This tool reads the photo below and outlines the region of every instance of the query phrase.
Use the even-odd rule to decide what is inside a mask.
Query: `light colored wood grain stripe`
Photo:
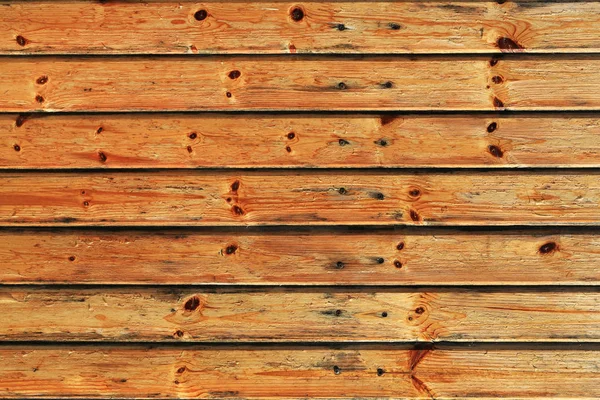
[[[573,398],[592,399],[600,396],[597,348],[519,348],[410,349],[391,347],[386,349],[363,345],[333,349],[318,347],[235,347],[151,348],[122,346],[118,347],[68,346],[20,346],[0,347],[0,378],[3,383],[2,396],[8,398],[47,398],[66,397],[89,398],[288,398],[378,398],[387,397],[413,399],[471,398],[476,399],[515,398],[525,399],[556,398]]]
[[[600,292],[595,288],[569,290],[564,288],[555,290],[507,289],[375,289],[319,288],[198,289],[167,287],[105,287],[99,288],[68,288],[0,287],[0,302],[4,321],[0,328],[0,340],[9,341],[111,341],[290,342],[299,341],[322,342],[369,341],[401,342],[406,341],[510,342],[541,341],[545,342],[600,341]]]
[[[342,115],[180,114],[90,114],[84,115],[0,114],[0,168],[58,169],[65,168],[179,168],[218,167],[307,167],[311,168],[346,167],[600,167],[600,123],[594,114],[567,114],[516,115],[485,115]]]
[[[124,225],[185,225],[204,226],[277,225],[518,225],[597,225],[600,220],[600,176],[598,172],[563,171],[415,172],[381,171],[267,171],[181,171],[109,173],[5,173],[0,175],[0,226]]]
[[[212,1],[201,3],[186,1],[151,1],[143,3],[124,1],[98,2],[61,0],[57,1],[12,1],[4,5],[0,20],[0,54],[123,54],[146,53],[178,54],[245,53],[261,54],[308,53],[464,53],[523,51],[537,53],[568,52],[598,52],[600,48],[600,5],[596,1],[558,2],[530,1],[507,2],[483,1],[339,1],[330,2],[240,1]]]
[[[483,56],[463,57],[302,57],[250,56],[228,57],[95,57],[91,58],[71,57],[0,57],[0,111],[11,112],[43,111],[226,110],[493,110],[502,109],[529,110],[600,110],[600,57],[578,55],[545,57],[521,56],[498,60]]]
[[[339,230],[255,231],[239,232],[221,229],[208,231],[176,230],[146,231],[46,231],[0,231],[0,283],[5,284],[165,284],[356,285],[597,285],[600,281],[600,239],[595,231],[563,231],[559,230],[482,232],[478,231],[416,230],[378,231],[370,228],[358,233]]]

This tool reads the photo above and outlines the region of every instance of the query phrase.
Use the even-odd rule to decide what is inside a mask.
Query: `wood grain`
[[[473,398],[482,400],[502,397],[528,399],[547,397],[592,399],[600,396],[598,364],[599,355],[596,346],[534,349],[522,347],[496,348],[482,347],[451,349],[444,347],[432,349],[356,345],[334,349],[322,347],[193,347],[189,348],[112,346],[18,346],[0,347],[0,379],[3,383],[2,395],[6,398],[55,398],[59,397],[82,398],[256,398],[339,398],[356,397],[372,399],[386,397],[413,399]]]
[[[597,288],[578,289],[534,290],[520,288],[476,289],[414,289],[284,288],[257,289],[150,287],[106,287],[88,288],[0,287],[0,299],[4,321],[0,328],[0,341],[107,341],[294,342],[299,341],[318,342],[377,341],[394,342],[419,341],[491,342],[560,341],[600,341],[600,293]]]
[[[399,230],[366,229],[359,232],[340,230],[266,230],[199,230],[121,231],[65,230],[0,231],[0,284],[133,284],[326,285],[600,285],[600,240],[595,230],[560,230],[554,229],[515,231]]]
[[[600,181],[598,172],[526,171],[407,172],[387,171],[266,171],[176,171],[109,173],[7,173],[0,175],[0,226],[54,226],[77,225],[105,226],[142,225],[246,226],[251,225],[403,225],[597,225],[600,220]]]
[[[598,52],[600,48],[600,5],[594,1],[522,1],[497,3],[488,1],[332,1],[328,2],[236,1],[208,1],[203,3],[166,1],[133,2],[125,1],[98,2],[61,0],[57,1],[11,1],[4,5],[0,20],[0,54],[132,54],[137,53],[158,54],[218,54],[241,53],[264,54],[307,53],[495,53],[515,51],[538,53],[569,52]]]
[[[340,110],[505,110],[600,110],[600,56],[565,55],[548,57],[520,56],[498,60],[483,56],[357,57],[289,57],[268,56],[154,57],[0,57],[0,112],[57,111],[101,111],[288,110]]]
[[[123,168],[296,167],[316,168],[379,167],[600,167],[600,121],[592,114],[471,115],[384,115],[228,114],[160,114],[88,114],[82,115],[0,114],[0,168],[9,169]]]

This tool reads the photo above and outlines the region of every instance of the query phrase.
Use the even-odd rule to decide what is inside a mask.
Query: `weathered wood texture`
[[[565,288],[555,290],[501,289],[385,289],[311,288],[204,289],[144,287],[87,288],[1,287],[0,292],[3,320],[0,330],[0,340],[116,341],[287,342],[303,341],[314,342],[379,341],[394,342],[419,341],[487,341],[506,342],[543,341],[600,341],[600,293],[597,288],[569,290]]]
[[[596,225],[600,223],[600,174],[596,172],[529,171],[449,172],[426,173],[387,171],[268,171],[221,172],[215,171],[186,171],[107,173],[5,173],[0,176],[0,226],[128,225],[221,225],[385,225],[400,224],[423,225]]]
[[[75,168],[162,168],[233,167],[306,167],[310,168],[349,167],[600,167],[600,120],[593,114],[480,115],[320,115],[202,114],[195,114],[94,114],[88,115],[0,114],[0,168],[8,169]]]
[[[521,56],[498,60],[483,56],[469,57],[287,57],[268,56],[156,57],[41,57],[0,57],[0,111],[9,112],[45,111],[222,110],[483,110],[505,109],[526,110],[600,110],[600,56],[566,56],[549,57]]]
[[[102,2],[61,0],[57,1],[13,1],[4,5],[0,19],[0,54],[121,54],[144,53],[150,54],[305,53],[491,53],[519,51],[541,53],[564,52],[600,52],[600,5],[595,1],[509,1],[499,3],[495,1],[338,1],[321,2],[231,1],[197,3],[188,1]]]
[[[477,346],[473,348],[451,349],[444,347],[431,350],[357,345],[333,349],[322,347],[234,347],[204,348],[105,346],[34,347],[32,346],[0,346],[0,376],[3,397],[84,398],[112,397],[117,398],[294,398],[380,398],[385,397],[431,399],[468,398],[472,399],[513,398],[540,398],[544,397],[596,399],[600,396],[599,352],[596,346],[533,349],[525,347],[495,348]]]
[[[359,233],[339,230],[256,231],[218,230],[105,231],[83,230],[0,231],[0,283],[5,284],[35,284],[44,283],[67,284],[156,284],[347,285],[600,285],[600,240],[596,231],[553,230],[504,231],[490,232],[446,230],[399,230],[395,231],[366,229]]]

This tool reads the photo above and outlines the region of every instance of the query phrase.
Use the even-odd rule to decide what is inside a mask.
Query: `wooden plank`
[[[493,348],[481,346],[470,348],[409,348],[390,346],[383,347],[356,345],[333,349],[322,347],[164,347],[152,348],[136,346],[12,346],[0,346],[0,379],[3,384],[2,397],[7,398],[212,398],[379,398],[388,397],[410,399],[472,398],[477,399],[506,398],[535,399],[546,398],[573,398],[592,399],[600,396],[599,354],[596,346],[553,348],[543,347],[525,347]]]
[[[405,172],[389,171],[266,171],[176,171],[109,173],[5,173],[0,176],[0,226],[127,225],[193,225],[197,226],[284,225],[530,225],[598,225],[600,220],[600,172],[526,171]]]
[[[600,123],[594,114],[565,114],[503,115],[375,115],[189,114],[52,114],[0,114],[0,169],[76,168],[106,168],[301,167],[319,168],[344,167],[600,167]]]
[[[546,57],[522,56],[499,60],[481,56],[445,57],[438,56],[404,57],[301,57],[254,56],[220,57],[70,57],[5,57],[0,59],[0,112],[48,111],[273,110],[486,110],[504,109],[525,110],[600,110],[600,57],[575,55]]]
[[[61,0],[57,1],[11,1],[4,5],[0,20],[0,54],[128,54],[139,53],[184,54],[239,53],[268,54],[295,53],[494,53],[516,51],[539,53],[568,52],[598,52],[600,48],[600,5],[594,1],[509,1],[500,3],[489,1],[372,1],[341,1],[292,3],[276,1],[211,1],[206,3],[165,1],[138,2],[120,1],[102,2]]]
[[[517,231],[398,230],[394,231],[369,229],[362,232],[349,232],[342,230],[298,230],[238,231],[220,230],[110,231],[70,230],[0,231],[0,283],[5,284],[159,284],[332,285],[600,285],[600,239],[596,231],[549,230]]]
[[[0,287],[0,300],[2,305],[3,323],[0,327],[0,341],[116,341],[285,342],[305,341],[316,342],[378,341],[393,342],[420,341],[491,342],[537,342],[600,341],[600,293],[597,288],[577,289],[534,290],[519,288],[450,289],[346,288],[258,288],[254,289],[157,287],[104,287],[97,288]]]

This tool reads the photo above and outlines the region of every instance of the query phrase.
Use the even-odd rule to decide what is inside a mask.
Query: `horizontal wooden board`
[[[481,347],[454,349],[444,347],[432,349],[426,348],[378,347],[362,345],[333,349],[322,347],[159,347],[101,346],[12,346],[0,346],[0,378],[3,398],[215,398],[367,398],[440,399],[455,398],[490,399],[502,397],[523,399],[558,398],[598,398],[600,393],[599,353],[597,347],[535,348],[526,347],[502,348]]]
[[[0,226],[120,225],[193,225],[197,226],[284,225],[545,225],[596,225],[600,223],[600,173],[593,171],[493,171],[435,172],[361,171],[294,171],[269,170],[265,171],[182,171],[69,173],[4,173],[0,175]]]
[[[600,167],[600,121],[594,114],[481,115],[385,115],[225,114],[185,114],[0,114],[0,168],[8,169],[119,168],[290,167],[322,168],[337,167]]]
[[[148,57],[0,57],[0,112],[46,111],[227,110],[501,110],[600,110],[600,57],[578,55],[545,57],[521,56],[498,60],[481,56],[443,57],[439,56],[401,57],[292,57],[278,56]]]
[[[198,230],[179,230],[153,231],[36,230],[32,231],[0,230],[0,283],[5,284],[143,284],[324,285],[600,285],[600,237],[596,231],[565,231],[553,229],[521,231],[385,230],[366,229],[362,232],[348,232],[341,230],[308,230],[284,231],[280,229],[264,231]]]
[[[130,54],[134,53],[173,54],[250,53],[254,54],[311,53],[493,53],[517,51],[540,53],[563,52],[598,52],[600,48],[600,5],[594,1],[519,1],[515,2],[475,1],[331,1],[327,2],[237,1],[212,1],[201,3],[186,1],[150,1],[146,2],[120,1],[101,2],[60,0],[56,1],[12,1],[4,5],[0,20],[0,54]]]
[[[394,342],[417,341],[493,341],[497,342],[552,341],[600,341],[600,291],[596,288],[577,289],[535,290],[519,288],[485,289],[420,289],[278,288],[234,289],[158,287],[103,287],[97,288],[0,287],[3,322],[0,329],[0,340],[7,341],[115,341],[286,342],[305,341],[316,342],[379,341]]]

